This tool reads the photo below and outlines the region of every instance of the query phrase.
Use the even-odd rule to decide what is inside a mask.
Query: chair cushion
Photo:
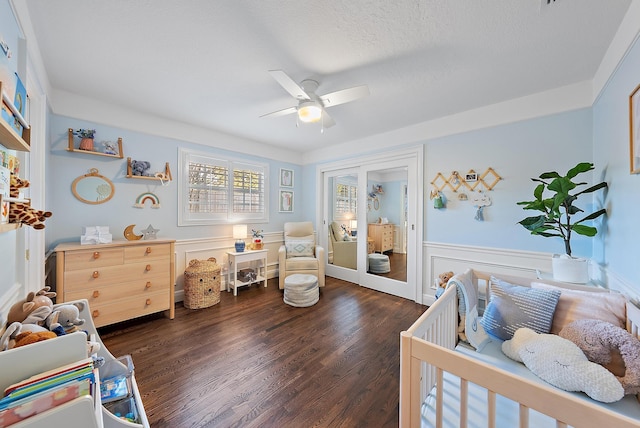
[[[313,257],[303,257],[299,257],[287,258],[285,263],[286,271],[307,270],[317,270],[319,265],[318,263],[318,259]]]
[[[287,258],[300,257],[314,257],[314,252],[315,242],[312,235],[309,239],[309,237],[292,238],[292,237],[287,238],[285,244],[287,254]]]

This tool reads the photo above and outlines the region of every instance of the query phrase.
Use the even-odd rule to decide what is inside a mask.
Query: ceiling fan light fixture
[[[322,117],[322,109],[318,102],[314,101],[305,101],[300,103],[297,110],[300,121],[307,123],[314,123],[320,121]]]

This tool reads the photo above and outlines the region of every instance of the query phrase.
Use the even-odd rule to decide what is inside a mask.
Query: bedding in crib
[[[543,382],[522,364],[510,359],[504,355],[501,349],[502,341],[489,341],[479,352],[469,345],[462,342],[456,346],[455,350],[475,359],[535,382]],[[460,426],[460,378],[444,371],[443,380],[444,405],[443,410],[443,427],[456,428]],[[487,419],[487,389],[469,382],[467,416],[469,428],[488,426]],[[496,427],[519,427],[519,404],[503,396],[496,395]],[[579,398],[628,416],[640,421],[640,405],[634,395],[628,395],[618,402],[606,404],[592,400],[583,393],[575,392],[568,392]],[[421,426],[425,428],[430,427],[435,427],[435,401],[436,387],[434,387],[427,396],[421,407]],[[534,410],[529,410],[529,427],[556,428],[556,420]]]

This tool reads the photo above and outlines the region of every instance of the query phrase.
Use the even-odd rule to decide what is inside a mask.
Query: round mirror
[[[75,179],[72,184],[72,191],[75,197],[82,202],[89,204],[99,204],[104,203],[111,199],[115,192],[115,186],[109,179],[99,174],[97,169],[91,168],[88,173]]]

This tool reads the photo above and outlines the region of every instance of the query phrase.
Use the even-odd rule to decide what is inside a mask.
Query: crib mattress
[[[464,344],[458,344],[456,350],[474,358],[523,377],[537,381],[544,382],[535,375],[522,364],[508,358],[501,352],[501,342],[495,341],[486,345],[482,352],[478,352]],[[443,427],[459,428],[459,416],[460,378],[444,371],[443,380],[444,387],[443,396]],[[468,382],[468,428],[487,428],[488,418],[486,413],[487,405],[487,390],[481,386]],[[503,396],[496,395],[496,414],[498,427],[517,427],[519,423],[519,404]],[[585,393],[570,393],[588,401],[640,420],[640,405],[634,396],[629,395],[615,403],[602,403],[592,400]],[[422,406],[422,427],[435,427],[435,387],[427,396]],[[531,409],[529,413],[529,427],[543,427],[556,428],[555,420],[541,413]]]

